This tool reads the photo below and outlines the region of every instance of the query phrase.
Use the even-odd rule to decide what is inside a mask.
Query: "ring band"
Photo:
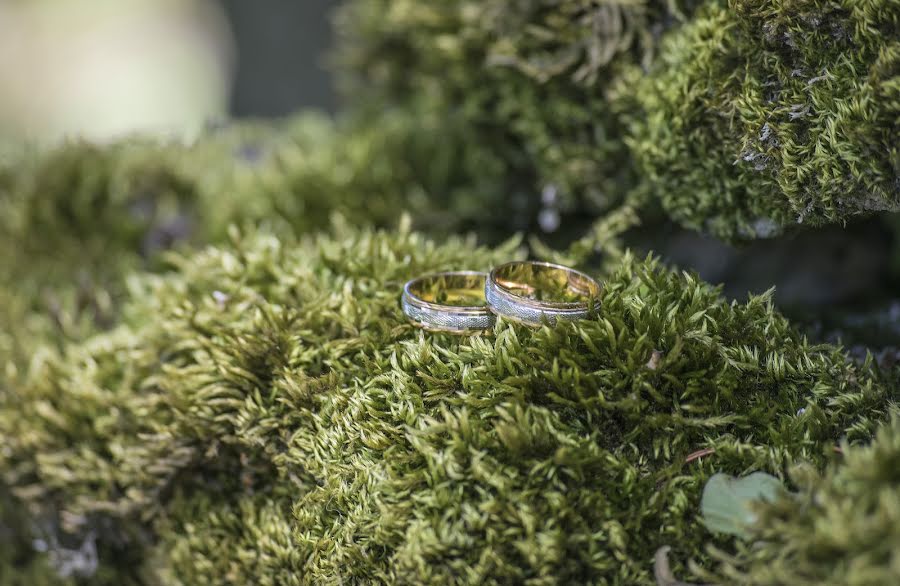
[[[588,317],[599,305],[600,284],[585,273],[557,264],[533,261],[514,261],[494,268],[490,273],[485,285],[485,299],[490,310],[499,315],[527,325],[555,324],[558,320],[574,320]]]
[[[472,271],[457,271],[432,274],[419,277],[406,283],[402,296],[402,307],[405,314],[416,324],[430,330],[462,333],[491,328],[497,319],[486,307],[484,295],[487,273]]]

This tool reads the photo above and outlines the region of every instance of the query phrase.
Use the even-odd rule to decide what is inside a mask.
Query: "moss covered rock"
[[[642,174],[669,214],[684,224],[729,239],[771,237],[790,225],[840,223],[857,214],[900,209],[900,7],[894,0],[838,1],[735,0],[711,2],[689,23],[668,37],[660,49],[660,59],[652,75],[623,89],[640,104],[630,143]]]
[[[537,226],[542,203],[562,211],[598,214],[622,199],[636,180],[624,142],[620,116],[609,106],[607,89],[624,68],[651,64],[657,51],[659,34],[678,22],[697,2],[665,2],[653,0],[630,3],[540,0],[527,2],[454,0],[431,4],[414,0],[354,0],[342,7],[336,23],[341,38],[336,52],[346,94],[406,109],[424,109],[439,117],[453,117],[459,123],[464,144],[488,146],[507,165],[519,207],[528,211],[531,226]],[[540,193],[545,190],[552,202],[541,202]]]
[[[893,409],[900,371],[882,372],[873,359],[853,361],[838,346],[811,344],[774,309],[768,295],[732,303],[697,278],[624,253],[609,239],[658,201],[677,222],[730,239],[770,236],[793,224],[839,223],[855,214],[898,207],[897,4],[886,0],[755,0],[698,4],[563,2],[352,0],[340,14],[345,43],[339,52],[350,87],[364,96],[353,115],[334,121],[303,115],[278,125],[248,124],[212,130],[193,146],[129,141],[102,148],[79,144],[0,167],[0,564],[0,582],[315,584],[346,583],[646,583],[652,581],[654,553],[670,545],[675,575],[695,574],[756,582],[824,577],[814,563],[823,556],[849,581],[890,576],[891,528],[873,523],[874,554],[847,511],[884,505],[863,487],[891,496],[891,428],[870,450],[856,452]],[[441,269],[482,268],[525,254],[514,242],[480,247],[471,239],[431,240],[403,225],[387,233],[350,225],[393,226],[403,209],[434,236],[474,226],[491,235],[534,226],[540,208],[597,216],[626,196],[630,203],[607,217],[563,255],[538,245],[533,249],[577,264],[607,247],[601,310],[588,320],[533,329],[501,321],[491,332],[469,338],[425,333],[406,322],[397,301],[409,277]],[[757,544],[729,556],[703,548],[712,538],[697,517],[701,488],[713,472],[824,470],[840,441],[849,464],[803,482],[802,510],[775,504],[758,529]],[[822,519],[849,525],[827,537]],[[779,539],[802,532],[806,539],[784,547]],[[337,210],[342,214],[327,235],[319,232]]]
[[[488,161],[475,147],[467,154],[457,150],[457,143],[438,140],[444,130],[430,120],[387,113],[374,122],[348,117],[335,122],[308,113],[277,123],[241,123],[211,130],[193,145],[136,139],[101,147],[79,142],[43,153],[30,153],[5,163],[0,170],[0,229],[5,259],[19,258],[33,274],[32,262],[56,260],[60,267],[115,266],[110,254],[119,252],[152,260],[157,253],[179,244],[201,244],[222,239],[228,224],[265,222],[275,229],[286,227],[296,234],[324,226],[337,208],[344,216],[375,224],[394,223],[403,210],[419,210],[422,223],[461,222],[473,211],[481,192],[495,191]],[[480,165],[480,179],[475,177],[475,164]],[[441,205],[456,202],[451,210]]]
[[[730,304],[697,278],[626,256],[607,267],[601,310],[595,318],[536,330],[502,322],[489,334],[465,337],[425,333],[408,324],[397,301],[404,280],[429,270],[485,267],[518,255],[514,243],[490,250],[456,238],[440,245],[404,228],[392,233],[359,231],[337,223],[331,234],[292,242],[264,233],[232,234],[231,244],[172,259],[169,273],[134,280],[118,327],[33,362],[23,385],[0,396],[0,473],[46,543],[95,541],[102,572],[125,579],[191,583],[523,583],[649,582],[654,551],[662,544],[674,545],[676,559],[689,559],[709,537],[696,515],[702,484],[715,471],[766,470],[778,474],[800,460],[821,468],[832,456],[835,443],[866,441],[890,408],[890,395],[871,363],[855,365],[836,347],[810,345],[761,297]],[[702,448],[714,454],[698,460],[691,455]]]
[[[271,232],[290,236],[326,226],[335,211],[359,222],[381,225],[393,224],[403,211],[414,211],[418,225],[440,234],[466,226],[481,226],[485,233],[504,218],[484,215],[483,200],[504,193],[499,172],[492,168],[490,153],[476,147],[462,149],[459,140],[442,140],[453,131],[447,120],[387,112],[374,121],[348,116],[334,122],[308,113],[277,123],[244,123],[211,129],[196,144],[165,143],[137,138],[101,147],[78,142],[47,152],[26,154],[0,165],[0,311],[0,366],[19,371],[41,344],[73,341],[114,325],[127,274],[134,271],[159,269],[163,253],[224,240],[227,226],[265,224]]]
[[[416,108],[459,120],[464,144],[489,146],[509,168],[536,226],[542,207],[597,216],[627,195],[639,201],[661,202],[667,214],[682,224],[732,241],[774,236],[790,226],[841,223],[856,215],[900,208],[899,106],[900,9],[894,0],[717,0],[679,3],[648,1],[627,4],[565,0],[420,3],[414,0],[357,0],[347,3],[338,22],[343,35],[338,54],[350,93],[405,109]]]

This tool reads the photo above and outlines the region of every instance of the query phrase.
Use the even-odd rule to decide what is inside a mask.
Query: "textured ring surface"
[[[406,283],[402,294],[401,303],[404,312],[414,323],[429,330],[464,333],[488,329],[494,325],[496,318],[486,307],[484,296],[487,273],[472,271],[460,271],[431,274],[419,277]]]
[[[559,320],[574,320],[588,317],[599,305],[600,284],[594,279],[582,272],[557,264],[533,261],[515,261],[498,266],[491,271],[485,285],[485,298],[490,311],[526,325],[554,324]]]

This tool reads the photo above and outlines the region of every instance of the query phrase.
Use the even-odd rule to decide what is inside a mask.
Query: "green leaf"
[[[722,473],[715,474],[706,484],[701,502],[701,512],[704,523],[711,531],[730,534],[744,538],[748,537],[747,528],[756,521],[756,515],[753,511],[753,503],[764,501],[773,501],[784,488],[782,482],[774,476],[761,472],[756,472],[742,478],[738,478]]]

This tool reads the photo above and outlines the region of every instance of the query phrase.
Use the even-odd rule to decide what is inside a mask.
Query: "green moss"
[[[868,446],[843,446],[843,459],[820,475],[805,467],[796,469],[792,476],[799,488],[799,493],[759,507],[759,519],[748,542],[739,544],[736,554],[716,553],[723,562],[717,577],[721,582],[754,585],[798,585],[839,584],[851,586],[891,584],[900,581],[900,568],[897,557],[900,550],[900,512],[897,505],[900,492],[900,420],[896,420],[880,429],[874,441]]]
[[[795,224],[842,223],[853,215],[900,208],[900,42],[900,6],[894,1],[736,0],[712,2],[691,22],[664,41],[654,73],[641,82],[634,73],[622,91],[625,99],[639,103],[629,142],[650,193],[661,200],[668,214],[685,225],[728,239],[768,238]]]
[[[517,256],[513,244],[489,250],[458,239],[439,245],[405,229],[390,233],[353,230],[338,223],[331,236],[306,237],[296,244],[264,233],[232,236],[232,244],[170,259],[172,272],[135,281],[119,327],[32,364],[26,383],[0,398],[1,478],[34,514],[57,520],[60,535],[98,535],[103,571],[162,580],[316,584],[344,582],[380,583],[525,582],[534,584],[650,581],[653,552],[662,544],[674,545],[676,559],[688,559],[709,537],[696,516],[702,483],[715,471],[765,470],[778,474],[799,460],[821,466],[831,458],[836,441],[865,441],[888,410],[890,396],[871,364],[855,365],[835,346],[811,346],[775,312],[766,296],[730,304],[697,278],[626,256],[608,267],[600,314],[594,319],[533,330],[503,322],[486,336],[462,337],[424,333],[406,323],[397,300],[404,280],[428,270],[484,267]],[[716,450],[712,457],[688,462],[688,455],[704,447]],[[117,549],[140,556],[144,563],[121,562]]]
[[[346,5],[337,22],[342,35],[337,55],[348,95],[459,120],[463,144],[487,146],[506,164],[534,225],[541,207],[539,193],[549,185],[561,211],[598,216],[629,193],[643,203],[661,202],[668,214],[684,225],[730,240],[772,237],[790,226],[841,223],[856,215],[900,208],[900,152],[898,148],[898,79],[900,11],[892,0],[865,1],[855,0],[748,0],[672,3],[650,1],[627,5],[581,1],[477,2],[458,0],[433,5],[412,0],[357,0]]]
[[[521,2],[455,0],[428,4],[412,0],[358,0],[347,3],[337,17],[340,40],[336,53],[346,94],[406,108],[427,108],[439,117],[453,116],[459,121],[465,144],[489,147],[508,166],[532,225],[537,224],[541,190],[550,185],[563,211],[598,214],[620,200],[636,180],[624,143],[621,122],[606,100],[607,89],[622,68],[651,63],[656,53],[659,33],[673,25],[695,2],[662,2],[654,0],[630,3],[541,0]]]
[[[475,224],[487,232],[503,217],[485,216],[483,204],[490,194],[504,194],[491,154],[479,148],[460,148],[459,140],[444,140],[453,131],[446,120],[386,112],[375,121],[346,117],[335,123],[314,115],[300,115],[276,124],[244,123],[210,131],[194,145],[135,139],[102,147],[77,142],[46,153],[31,153],[0,167],[0,304],[0,366],[18,372],[42,344],[77,340],[114,324],[129,272],[160,269],[159,257],[165,252],[223,240],[228,226],[264,223],[275,233],[291,235],[325,226],[335,211],[358,221],[376,224],[394,223],[403,211],[413,210],[419,225],[440,233]]]
[[[509,2],[353,0],[338,17],[344,42],[338,53],[357,110],[336,122],[305,114],[276,124],[242,124],[213,130],[193,146],[130,140],[101,148],[78,143],[0,167],[0,559],[0,582],[315,584],[342,583],[648,583],[656,550],[669,544],[676,576],[704,572],[756,581],[814,576],[821,555],[849,579],[881,578],[891,567],[865,553],[849,505],[882,505],[862,493],[866,482],[892,496],[889,476],[865,476],[866,469],[889,470],[892,456],[879,447],[856,452],[893,408],[900,371],[882,372],[874,361],[854,362],[837,346],[811,344],[774,310],[768,295],[731,304],[699,279],[620,252],[613,238],[658,200],[678,222],[731,239],[769,236],[795,223],[822,224],[898,205],[898,10],[889,0],[709,2],[694,17],[694,3]],[[540,206],[595,218],[629,193],[632,201],[606,217],[563,255],[532,241],[539,254],[579,265],[605,249],[603,305],[597,318],[533,330],[502,321],[491,333],[473,338],[428,334],[409,326],[397,304],[403,281],[428,270],[489,267],[522,254],[514,242],[488,247],[454,237],[439,245],[404,225],[389,233],[347,225],[393,226],[404,209],[434,237],[470,227],[490,236],[533,227]],[[849,465],[810,480],[799,512],[778,504],[758,531],[760,546],[729,556],[702,548],[711,538],[697,517],[701,487],[714,472],[768,471],[781,477],[798,463],[819,471],[834,459],[840,441]],[[779,528],[809,537],[783,548]],[[873,535],[892,546],[890,529],[878,525]],[[855,540],[836,550],[826,533]],[[316,235],[337,211],[340,215],[329,235]],[[822,514],[816,494],[835,505]]]
[[[201,244],[222,239],[228,224],[262,222],[299,233],[326,225],[332,212],[378,224],[395,221],[405,209],[423,209],[426,203],[436,217],[420,219],[424,223],[464,219],[491,180],[489,157],[478,157],[484,188],[472,171],[477,161],[438,140],[443,130],[427,119],[387,113],[375,123],[348,118],[336,123],[311,115],[301,115],[278,124],[241,124],[211,131],[194,145],[133,140],[102,147],[76,143],[42,154],[32,154],[5,166],[0,181],[0,234],[4,239],[4,256],[23,259],[23,263],[55,261],[67,278],[64,267],[115,267],[111,254],[121,252],[150,262],[158,253],[180,243]],[[449,215],[441,216],[441,203],[460,200]],[[130,263],[143,269],[153,265]]]

